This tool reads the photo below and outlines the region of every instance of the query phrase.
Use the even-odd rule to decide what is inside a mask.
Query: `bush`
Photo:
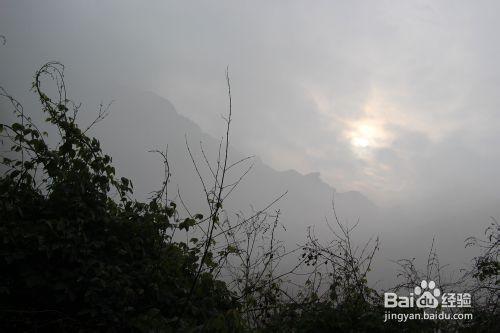
[[[117,178],[109,156],[102,153],[98,139],[88,137],[76,122],[77,108],[66,98],[61,64],[49,62],[36,73],[33,88],[39,98],[48,122],[57,129],[59,144],[52,148],[45,140],[45,136],[24,112],[20,104],[2,90],[3,95],[8,96],[20,122],[9,125],[1,124],[2,136],[12,142],[9,156],[5,155],[2,162],[8,168],[0,179],[0,234],[2,239],[0,261],[2,272],[0,276],[0,323],[2,331],[148,331],[157,330],[168,331],[190,329],[216,330],[234,329],[238,325],[237,306],[225,283],[214,279],[210,274],[202,274],[195,285],[200,251],[171,239],[167,232],[177,226],[175,204],[164,205],[156,198],[147,203],[137,202],[130,198],[132,183],[126,178]],[[46,95],[41,88],[41,79],[47,75],[55,79],[59,93],[56,101]]]

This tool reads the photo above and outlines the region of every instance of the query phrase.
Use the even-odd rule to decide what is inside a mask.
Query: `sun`
[[[368,148],[381,146],[385,138],[385,134],[380,126],[374,123],[363,121],[352,123],[352,128],[348,135],[351,145],[356,148]]]
[[[351,144],[356,147],[366,148],[367,147],[370,145],[370,141],[368,138],[364,137],[355,137],[351,139]]]

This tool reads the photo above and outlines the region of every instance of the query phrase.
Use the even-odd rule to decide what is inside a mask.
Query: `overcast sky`
[[[359,190],[381,205],[457,195],[476,198],[490,197],[499,192],[500,138],[500,67],[498,63],[500,48],[500,3],[496,1],[155,1],[2,1],[0,5],[0,34],[6,35],[7,43],[0,51],[0,84],[10,90],[28,89],[34,70],[49,59],[64,62],[71,80],[91,80],[121,84],[143,90],[150,90],[170,100],[179,112],[191,118],[210,134],[219,137],[223,124],[220,118],[227,106],[224,72],[228,65],[232,81],[234,109],[233,145],[243,152],[259,155],[264,162],[279,170],[295,169],[303,173],[319,171],[323,180],[340,190]]]

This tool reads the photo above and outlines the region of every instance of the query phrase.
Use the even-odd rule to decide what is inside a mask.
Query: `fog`
[[[464,238],[481,234],[491,218],[500,216],[499,164],[500,120],[500,67],[495,64],[500,47],[495,34],[500,28],[496,15],[500,9],[498,2],[434,1],[393,2],[269,1],[256,2],[230,1],[136,1],[2,1],[0,8],[0,33],[7,41],[0,49],[0,84],[29,108],[35,103],[29,91],[34,71],[47,61],[56,60],[65,65],[68,90],[73,99],[83,103],[81,120],[89,122],[101,101],[112,102],[110,116],[93,130],[114,159],[120,173],[133,179],[138,198],[145,198],[162,179],[162,162],[147,150],[169,146],[174,177],[171,189],[178,189],[195,210],[203,204],[196,201],[200,189],[186,154],[184,134],[196,148],[201,139],[212,157],[225,127],[221,116],[227,112],[228,104],[225,70],[229,67],[233,102],[233,121],[231,129],[232,159],[255,154],[253,169],[227,206],[234,211],[262,207],[288,189],[289,193],[277,206],[282,212],[282,223],[289,226],[284,236],[292,246],[304,236],[307,226],[325,227],[324,218],[331,213],[330,201],[335,195],[344,220],[353,223],[360,217],[360,239],[380,234],[382,242],[379,271],[374,273],[377,279],[393,276],[389,261],[403,256],[424,258],[434,236],[442,260],[459,269],[474,253],[464,249]],[[2,117],[8,118],[8,109],[2,104]]]

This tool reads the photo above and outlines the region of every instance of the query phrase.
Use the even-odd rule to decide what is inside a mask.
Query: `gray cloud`
[[[35,68],[47,60],[57,59],[67,64],[68,82],[89,81],[117,83],[155,92],[171,100],[178,110],[197,122],[208,133],[218,137],[221,130],[220,116],[227,106],[224,70],[229,65],[232,79],[235,115],[233,144],[243,151],[259,155],[267,163],[278,169],[296,169],[304,173],[317,171],[333,186],[342,190],[359,189],[381,204],[393,204],[410,197],[426,198],[431,193],[455,193],[459,187],[466,193],[477,190],[492,196],[499,179],[494,172],[500,157],[494,149],[498,140],[500,71],[496,64],[499,47],[493,32],[498,30],[498,3],[457,1],[369,2],[268,2],[252,3],[228,1],[213,2],[157,1],[148,2],[52,1],[43,4],[36,1],[3,1],[0,13],[0,32],[7,36],[8,44],[2,48],[1,83],[17,91],[25,90]],[[375,138],[370,147],[356,150],[349,135],[363,121],[375,124],[384,138]]]

